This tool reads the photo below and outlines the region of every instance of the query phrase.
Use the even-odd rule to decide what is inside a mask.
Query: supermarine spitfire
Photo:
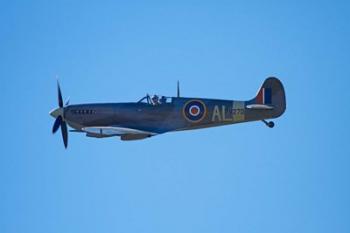
[[[118,136],[124,141],[144,139],[169,132],[198,129],[254,121],[262,121],[267,127],[274,128],[274,122],[265,120],[280,117],[285,112],[286,106],[286,101],[284,88],[281,82],[277,78],[271,77],[266,79],[256,96],[252,99],[247,101],[225,100],[198,98],[186,98],[180,97],[180,93],[179,82],[177,88],[177,97],[153,96],[147,95],[137,102],[121,103],[79,104],[74,105],[64,104],[59,83],[57,83],[58,93],[58,103],[59,107],[51,111],[50,115],[56,119],[53,126],[52,132],[56,133],[60,127],[64,144],[67,149],[68,141],[68,133],[67,124],[72,128],[71,132],[85,133],[87,137],[102,138]]]

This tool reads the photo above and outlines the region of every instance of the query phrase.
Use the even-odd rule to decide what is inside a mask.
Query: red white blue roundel
[[[206,114],[206,108],[205,104],[201,101],[197,100],[193,100],[186,103],[183,110],[183,113],[186,119],[192,122],[197,122],[202,121]]]

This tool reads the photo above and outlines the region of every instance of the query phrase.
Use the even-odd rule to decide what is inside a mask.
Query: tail
[[[267,116],[266,118],[276,118],[280,116],[285,112],[286,108],[286,100],[285,93],[283,85],[280,80],[274,77],[268,77],[264,82],[261,88],[260,88],[256,97],[247,103],[247,108],[252,109],[263,110],[270,110],[266,112]]]

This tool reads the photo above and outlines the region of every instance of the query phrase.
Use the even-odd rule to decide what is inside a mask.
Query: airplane
[[[286,111],[286,100],[284,88],[280,80],[274,77],[269,77],[265,81],[254,98],[247,101],[226,100],[199,98],[188,98],[180,97],[180,90],[179,81],[177,84],[177,97],[170,97],[154,95],[153,96],[147,95],[136,102],[119,103],[69,104],[69,100],[64,104],[61,90],[59,82],[57,80],[58,98],[58,107],[49,113],[55,120],[52,130],[53,135],[60,127],[65,149],[68,145],[68,133],[67,124],[73,129],[69,132],[85,133],[87,137],[99,138],[118,137],[124,141],[138,140],[148,138],[165,133],[213,127],[246,122],[261,121],[271,129],[275,126],[273,121],[266,120],[280,117]]]

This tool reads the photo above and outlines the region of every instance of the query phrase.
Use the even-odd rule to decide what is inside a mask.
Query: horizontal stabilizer
[[[273,108],[273,106],[262,104],[249,104],[251,105],[247,105],[246,108],[249,109],[265,110],[272,110]]]

